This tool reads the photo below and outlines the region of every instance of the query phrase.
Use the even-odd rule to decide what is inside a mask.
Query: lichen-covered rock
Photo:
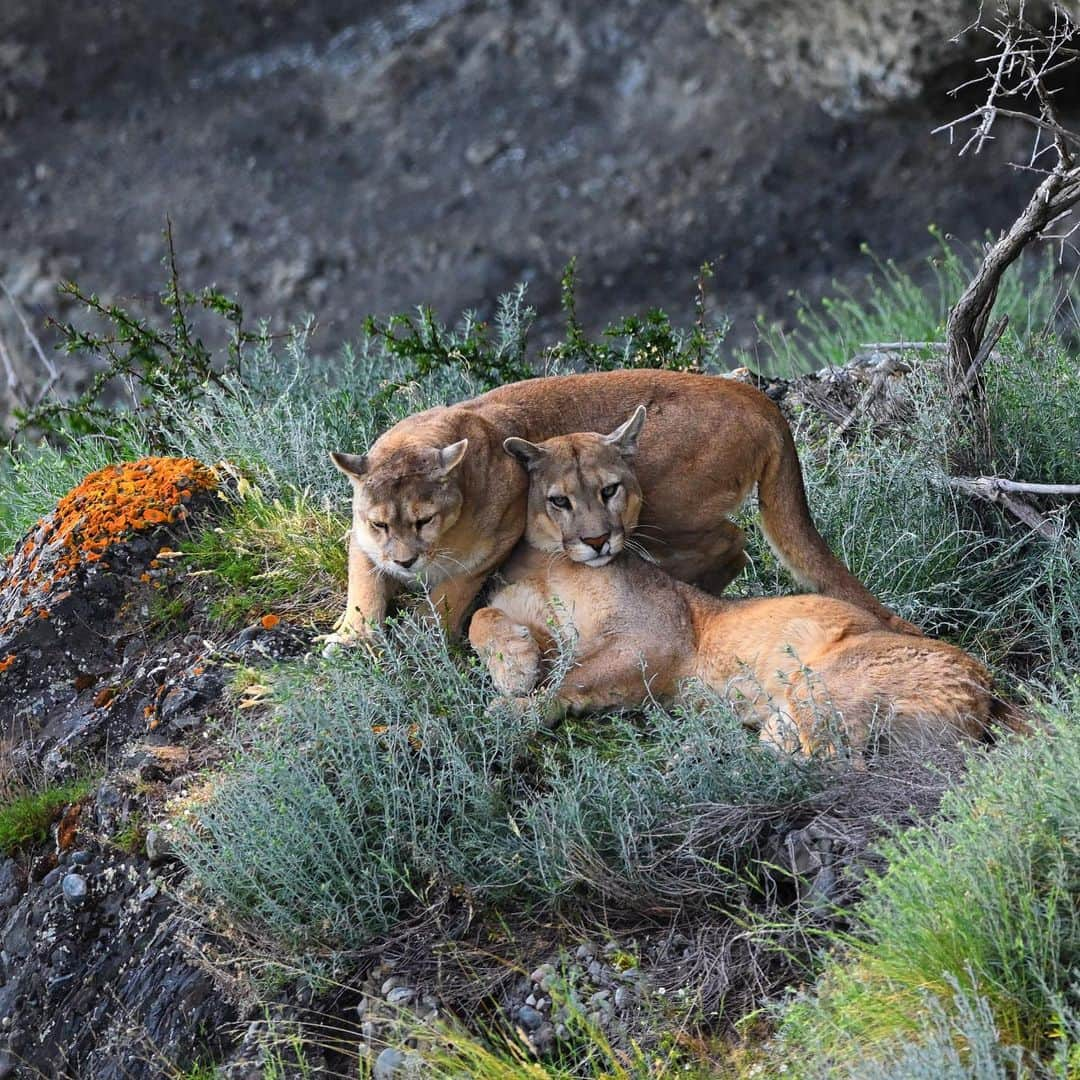
[[[16,745],[30,745],[57,770],[68,750],[97,751],[107,739],[157,718],[159,706],[178,716],[205,689],[189,685],[180,692],[174,682],[167,690],[181,696],[166,700],[165,663],[153,678],[138,670],[145,653],[148,606],[169,575],[174,544],[195,516],[206,514],[219,481],[213,470],[193,459],[147,458],[107,467],[88,476],[31,529],[0,569],[0,735]]]

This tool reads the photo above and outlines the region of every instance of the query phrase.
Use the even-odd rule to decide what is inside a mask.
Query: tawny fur
[[[804,587],[852,602],[898,630],[917,632],[882,606],[829,550],[811,520],[795,447],[787,424],[774,403],[754,388],[720,377],[652,370],[634,370],[536,379],[504,386],[475,399],[408,417],[380,437],[365,456],[331,455],[355,488],[347,603],[333,639],[347,643],[365,635],[384,618],[392,595],[411,580],[425,586],[450,629],[459,629],[487,575],[508,557],[526,528],[526,473],[502,449],[508,435],[536,441],[583,430],[608,431],[643,403],[650,418],[635,461],[643,498],[636,540],[671,575],[718,594],[746,565],[743,533],[728,519],[757,487],[763,530],[780,559]]]
[[[576,712],[642,704],[648,698],[672,700],[690,680],[698,680],[737,701],[747,721],[761,729],[763,739],[787,749],[811,754],[839,737],[858,752],[880,736],[905,741],[951,741],[982,736],[995,708],[990,676],[978,661],[948,643],[888,630],[874,614],[841,600],[813,595],[722,601],[672,577],[629,551],[598,568],[575,562],[554,550],[540,551],[523,541],[502,573],[506,583],[472,619],[470,641],[487,663],[500,693],[519,699],[536,688],[560,645],[572,653],[572,666],[554,693],[562,707]],[[633,507],[636,478],[626,450],[596,435],[574,435],[541,443],[529,460],[530,490],[528,536],[549,536],[560,531],[544,495],[553,488],[566,494],[582,514],[599,512],[598,477],[609,485],[617,473]],[[577,540],[572,527],[565,540],[570,546]],[[841,731],[827,730],[833,720]]]

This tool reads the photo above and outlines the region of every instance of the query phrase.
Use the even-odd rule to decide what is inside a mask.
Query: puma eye
[[[565,510],[570,509],[570,501],[566,496],[553,495],[549,497],[549,502],[557,508]]]
[[[418,532],[432,521],[434,516],[433,515],[415,521],[415,526]]]
[[[383,522],[371,521],[368,523],[375,529],[379,531],[386,531],[388,527],[387,523]]]
[[[613,497],[620,487],[620,483],[616,482],[608,485],[601,489],[600,493],[603,500],[607,501]]]

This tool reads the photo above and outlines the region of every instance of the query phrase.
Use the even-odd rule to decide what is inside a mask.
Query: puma
[[[531,482],[525,539],[501,574],[507,583],[472,618],[469,637],[501,694],[514,699],[531,694],[546,676],[557,654],[571,665],[552,692],[561,709],[578,712],[642,704],[646,699],[672,700],[691,679],[706,684],[734,701],[746,722],[760,729],[764,740],[786,750],[809,754],[835,745],[836,735],[857,754],[884,738],[905,743],[921,740],[953,742],[982,735],[997,709],[989,673],[978,661],[948,643],[888,630],[872,612],[842,600],[812,595],[723,601],[676,579],[632,550],[589,563],[575,558],[584,537],[603,533],[611,537],[632,535],[643,499],[633,465],[646,410],[640,407],[629,421],[610,435],[574,434],[535,444],[520,438],[506,439],[505,449],[523,464]]]
[[[848,601],[895,630],[919,632],[880,604],[831,552],[810,519],[799,462],[789,427],[774,403],[756,389],[723,377],[655,370],[632,370],[541,378],[510,384],[459,404],[434,408],[404,419],[380,437],[365,455],[331,453],[332,460],[354,486],[346,611],[328,640],[350,644],[386,618],[389,601],[410,584],[426,589],[449,630],[459,630],[486,577],[507,558],[525,530],[528,481],[523,471],[503,450],[503,441],[514,434],[535,441],[582,430],[608,430],[643,402],[652,417],[636,459],[642,502],[634,540],[671,575],[719,595],[746,565],[743,533],[729,519],[756,487],[765,537],[801,586]],[[623,541],[586,535],[571,557],[595,564]]]

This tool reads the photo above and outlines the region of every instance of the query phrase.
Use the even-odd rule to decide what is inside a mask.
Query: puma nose
[[[597,537],[581,537],[582,542],[595,550],[599,553],[609,539],[611,534],[609,532]]]
[[[414,555],[414,556],[406,560],[395,560],[396,563],[403,568],[407,569],[414,565],[418,557]]]

